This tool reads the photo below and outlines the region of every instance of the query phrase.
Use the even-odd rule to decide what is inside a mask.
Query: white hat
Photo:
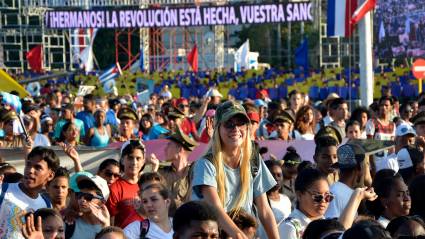
[[[76,181],[79,188],[80,188],[82,183],[86,180],[88,180],[94,183],[96,187],[100,190],[105,201],[107,201],[110,193],[108,185],[105,179],[97,175],[91,176],[91,177],[83,175],[81,176],[79,176]]]
[[[208,91],[206,94],[207,97],[217,97],[215,96],[220,97],[222,98],[223,97],[221,93],[216,89],[213,88],[209,90]]]
[[[413,167],[413,165],[411,157],[409,152],[407,148],[402,148],[397,154],[397,160],[399,165],[399,169],[404,169],[408,168]]]
[[[397,125],[396,132],[395,136],[399,137],[404,136],[408,134],[412,134],[412,135],[416,136],[416,133],[412,126],[411,126],[408,124],[403,123],[398,126]]]

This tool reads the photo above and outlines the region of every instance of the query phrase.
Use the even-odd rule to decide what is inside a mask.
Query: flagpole
[[[372,34],[371,15],[369,11],[359,23],[359,36],[360,70],[360,93],[361,105],[366,106],[366,107],[373,103],[373,76],[374,72],[373,70],[372,47]]]

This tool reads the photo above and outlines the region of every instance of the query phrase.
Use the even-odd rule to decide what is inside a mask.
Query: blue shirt
[[[148,135],[149,140],[151,140],[158,139],[161,134],[164,134],[169,132],[168,130],[163,127],[159,124],[155,124],[151,129],[149,133],[149,137]]]
[[[115,127],[118,127],[118,122],[116,117],[115,112],[113,109],[109,109],[106,114],[106,117],[105,124],[108,124]]]
[[[87,111],[84,111],[77,113],[76,118],[81,120],[82,122],[83,120],[85,132],[88,132],[90,128],[96,127],[95,126],[95,121],[94,117],[92,113]]]
[[[260,157],[258,174],[253,178],[251,177],[251,181],[245,203],[241,208],[252,215],[255,215],[252,209],[254,200],[255,199],[268,191],[274,186],[276,185],[276,182],[263,161]],[[201,200],[203,197],[199,187],[205,185],[217,188],[216,173],[215,166],[208,160],[203,158],[196,161],[193,169],[192,200]],[[224,210],[228,212],[236,206],[237,199],[238,199],[241,186],[240,168],[232,169],[224,163],[224,170],[226,178],[225,182],[226,190]]]

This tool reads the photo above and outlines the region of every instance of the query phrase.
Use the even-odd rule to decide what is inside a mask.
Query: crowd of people
[[[294,90],[281,100],[270,100],[264,89],[259,89],[255,97],[242,100],[224,99],[217,89],[211,88],[203,98],[176,98],[167,90],[151,94],[148,105],[140,105],[131,95],[109,99],[89,94],[84,96],[82,110],[75,104],[72,96],[55,89],[44,97],[22,99],[22,110],[18,111],[2,99],[0,114],[0,147],[24,151],[25,157],[24,172],[17,172],[15,162],[3,157],[0,162],[0,238],[115,238],[183,239],[194,238],[231,238],[236,239],[259,238],[305,239],[358,238],[420,238],[425,236],[425,156],[425,93],[415,100],[399,103],[398,99],[386,94],[368,107],[350,108],[350,103],[333,93],[323,101],[312,102],[304,93]],[[102,148],[116,142],[121,143],[118,159],[110,158],[98,163],[97,172],[84,171],[79,152],[80,145]],[[282,148],[284,156],[278,159],[257,143],[264,140],[296,143],[302,140],[315,141],[314,158],[302,158],[294,147]],[[146,152],[145,141],[166,139],[164,158]],[[53,145],[58,145],[74,162],[74,168],[63,168]],[[206,152],[193,162],[187,160],[198,144],[208,144]]]

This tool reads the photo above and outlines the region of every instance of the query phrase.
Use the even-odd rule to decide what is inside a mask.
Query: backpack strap
[[[140,239],[145,239],[150,227],[150,223],[148,219],[146,219],[141,221],[140,222]]]
[[[7,183],[3,183],[1,187],[2,190],[0,196],[0,209],[2,204],[2,203],[5,197],[6,192],[9,186],[9,184]]]
[[[52,208],[52,206],[49,196],[43,193],[41,193],[41,196],[42,198],[46,204],[47,208]]]
[[[75,220],[74,223],[70,224],[67,224],[66,222],[65,227],[65,239],[70,239],[73,235],[75,230],[76,224]]]

